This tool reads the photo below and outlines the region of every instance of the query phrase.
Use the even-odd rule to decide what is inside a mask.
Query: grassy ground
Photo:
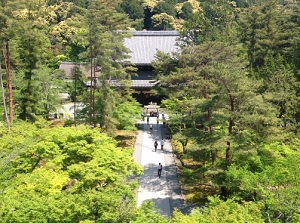
[[[135,143],[136,136],[136,132],[135,131],[123,130],[118,130],[115,138],[118,142],[118,147],[126,148],[127,147],[133,148]]]
[[[176,163],[178,168],[181,184],[183,194],[185,199],[189,203],[203,203],[207,201],[207,197],[218,193],[217,188],[213,185],[209,176],[205,175],[206,165],[189,157],[183,154],[181,146],[177,143],[173,141],[172,145],[177,158],[176,159]]]

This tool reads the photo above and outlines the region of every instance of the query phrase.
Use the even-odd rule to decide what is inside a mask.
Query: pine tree
[[[95,85],[91,87],[90,101],[90,122],[93,124],[99,123],[101,128],[112,134],[116,125],[113,115],[114,108],[119,101],[122,94],[122,88],[117,89],[113,87],[112,82],[116,81],[127,89],[128,87],[130,76],[126,71],[127,62],[126,61],[128,49],[124,47],[122,39],[129,34],[125,32],[121,32],[118,30],[125,30],[130,26],[128,18],[123,14],[118,13],[116,9],[119,7],[119,1],[110,2],[103,0],[95,0],[90,2],[88,9],[89,11],[87,15],[87,24],[89,32],[89,42],[91,65],[94,69],[101,69],[99,80],[100,80],[100,85],[97,90],[100,93],[95,95],[96,86]]]

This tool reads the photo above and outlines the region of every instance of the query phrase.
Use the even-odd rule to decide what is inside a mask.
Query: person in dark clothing
[[[154,144],[155,152],[156,152],[158,144],[157,140],[155,140]]]
[[[162,165],[163,164],[159,163],[158,170],[158,176],[160,179],[162,170]]]

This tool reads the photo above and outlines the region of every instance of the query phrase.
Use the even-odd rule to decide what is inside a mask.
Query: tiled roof
[[[150,65],[155,58],[155,56],[158,50],[167,53],[175,52],[179,51],[179,47],[177,46],[179,34],[177,31],[132,31],[132,36],[124,39],[124,45],[131,50],[130,54],[132,63],[138,65]]]
[[[67,78],[72,78],[72,69],[74,69],[75,65],[75,63],[73,62],[61,62],[59,68],[60,70],[64,71],[65,74]],[[90,77],[91,73],[90,65],[86,63],[80,63],[80,68],[82,72],[87,78]],[[96,72],[96,76],[98,76],[99,72]]]
[[[124,39],[124,44],[131,52],[130,54],[132,63],[138,66],[144,65],[149,66],[155,58],[157,51],[161,51],[169,54],[173,52],[178,52],[180,48],[177,46],[179,34],[177,31],[132,31],[132,36]],[[153,72],[143,70],[138,72],[138,76],[133,76],[132,81],[131,88],[151,88],[157,85],[160,81],[153,80]],[[59,69],[63,70],[68,78],[72,78],[72,69],[75,65],[75,63],[69,62],[61,62]],[[89,64],[81,64],[80,66],[83,73],[89,78],[91,70]],[[115,81],[113,81],[112,85],[116,86],[119,84]],[[87,86],[90,86],[90,81],[86,81]],[[96,77],[99,76],[97,72],[96,73]]]
[[[152,80],[132,80],[132,82],[131,87],[134,88],[152,88],[157,85],[160,81]]]
[[[149,89],[147,88],[152,88],[158,84],[159,84],[160,81],[158,80],[131,80],[131,88],[145,88]],[[112,86],[117,87],[121,85],[116,81],[118,80],[111,80],[110,82]],[[90,80],[86,82],[86,85],[89,87],[91,85]],[[101,85],[102,84],[98,82],[97,85]]]

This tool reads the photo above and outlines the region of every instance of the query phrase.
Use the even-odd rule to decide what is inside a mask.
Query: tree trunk
[[[6,105],[5,90],[3,84],[3,80],[1,70],[1,60],[0,62],[0,82],[2,90],[2,96],[3,102],[4,112],[5,118],[7,125],[9,131],[10,129],[10,123],[8,117]]]
[[[227,141],[226,156],[226,160],[229,164],[230,161],[231,151],[231,145],[230,141]],[[233,96],[229,96],[230,100],[230,109],[231,107],[230,111],[233,112],[235,111],[235,98]],[[234,124],[234,121],[231,117],[229,121],[228,132],[229,137],[232,133],[233,128]]]
[[[216,160],[216,152],[217,151],[213,150],[212,149],[211,154],[212,165],[214,165]]]
[[[3,50],[3,53],[6,70],[7,76],[7,84],[9,99],[9,117],[10,125],[14,124],[13,123],[13,99],[12,82],[11,66],[10,57],[9,44],[10,43],[6,42],[5,50]]]
[[[13,125],[13,98],[12,81],[11,66],[10,57],[9,45],[7,41],[6,45],[7,61],[7,71],[8,81],[9,97],[9,115],[10,125]]]
[[[229,162],[230,162],[230,143],[228,140],[227,144],[226,153],[226,161]]]

